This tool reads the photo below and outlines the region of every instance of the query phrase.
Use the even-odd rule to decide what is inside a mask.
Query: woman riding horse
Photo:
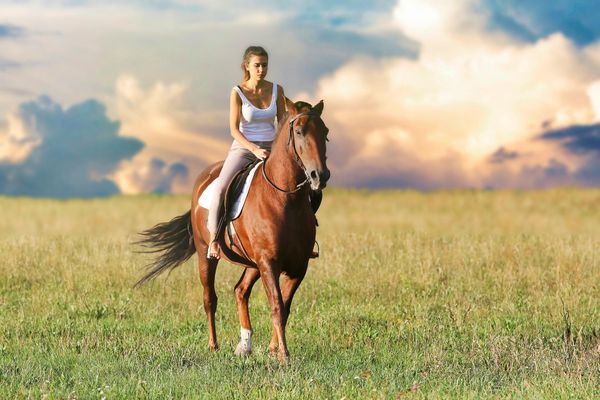
[[[241,338],[235,354],[244,355],[250,354],[252,329],[248,309],[248,300],[254,283],[261,277],[271,308],[271,315],[274,329],[269,349],[283,361],[289,356],[285,335],[285,328],[294,294],[305,276],[316,233],[316,221],[309,197],[310,191],[319,191],[325,187],[330,174],[326,164],[326,145],[328,130],[320,116],[324,106],[322,101],[313,107],[306,103],[293,103],[285,98],[287,112],[281,116],[270,154],[260,165],[261,172],[254,174],[242,213],[233,223],[239,243],[245,250],[247,261],[226,257],[230,261],[243,265],[245,269],[235,288],[235,292],[241,328]],[[209,184],[222,174],[227,161],[211,165],[199,175],[194,186],[190,211],[167,222],[159,224],[141,233],[145,238],[137,242],[162,253],[149,267],[149,272],[135,284],[140,285],[162,273],[179,265],[197,253],[200,277],[204,290],[204,308],[207,315],[209,330],[209,348],[215,351],[218,347],[214,318],[217,306],[217,299],[214,283],[218,259],[209,252],[216,239],[223,245],[227,243],[221,233],[211,231],[207,218],[211,212],[199,205],[198,199]],[[268,155],[260,145],[247,141],[258,156]],[[241,89],[231,101],[237,104],[237,94],[245,95]],[[262,62],[255,68],[264,73]],[[272,83],[271,90],[281,89]],[[277,98],[272,92],[271,102]],[[250,97],[258,102],[259,97]]]
[[[223,200],[223,195],[231,180],[239,171],[256,157],[262,160],[269,156],[271,145],[275,135],[274,117],[281,121],[285,110],[285,97],[282,87],[265,79],[268,68],[268,55],[264,48],[257,46],[249,46],[244,53],[242,67],[244,74],[243,83],[233,88],[230,94],[230,132],[234,139],[218,178],[215,193],[209,206],[208,221],[208,229],[210,233],[210,242],[207,257],[216,259],[220,257],[219,245],[216,239],[219,213]]]

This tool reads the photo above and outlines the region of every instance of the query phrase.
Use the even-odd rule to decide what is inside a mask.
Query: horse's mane
[[[289,100],[289,103],[293,104],[299,113],[303,112],[307,112],[312,109],[312,105],[308,103],[303,101],[299,101],[293,102],[286,97],[286,101]],[[283,115],[283,118],[278,122],[277,131],[276,129],[277,135],[275,136],[279,136],[284,126],[286,126],[288,121],[290,117],[290,114],[288,110],[286,110]]]
[[[283,117],[279,122],[278,120],[278,124],[276,132],[277,133],[276,136],[279,136],[279,134],[283,128],[287,123],[289,119],[290,115],[288,111],[286,110],[283,115]]]

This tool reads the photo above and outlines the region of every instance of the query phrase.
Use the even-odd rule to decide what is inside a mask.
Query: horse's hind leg
[[[251,341],[252,331],[248,307],[248,303],[252,288],[255,282],[260,278],[260,272],[256,269],[250,268],[246,268],[235,287],[235,295],[240,322],[240,333],[241,339],[235,350],[235,354],[239,356],[249,355],[252,351],[252,345]]]
[[[209,334],[209,349],[214,351],[218,349],[218,344],[215,325],[215,315],[218,301],[214,285],[217,263],[218,265],[218,260],[214,259],[207,259],[206,256],[207,249],[205,248],[198,249],[199,269],[200,280],[203,286],[203,290],[204,294],[203,298],[204,304],[204,309],[207,315]]]
[[[285,329],[289,316],[291,307],[292,300],[296,291],[301,283],[303,279],[304,275],[300,277],[290,278],[285,275],[283,279],[282,278],[281,290],[284,310],[283,315],[283,325]],[[274,328],[269,348],[270,353],[274,354],[277,353],[279,346],[277,331]]]

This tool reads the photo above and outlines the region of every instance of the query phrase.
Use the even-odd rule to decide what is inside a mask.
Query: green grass
[[[66,201],[0,197],[0,399],[8,398],[315,398],[346,399],[367,398],[596,398],[600,397],[600,190],[568,189],[532,192],[443,191],[426,194],[412,191],[368,191],[327,189],[319,218],[318,238],[322,248],[322,258],[311,262],[308,273],[296,296],[287,330],[291,361],[283,367],[266,354],[271,334],[270,311],[260,282],[251,297],[255,349],[252,357],[239,359],[232,354],[240,334],[233,289],[242,269],[222,262],[217,274],[219,353],[207,351],[207,329],[195,257],[169,275],[136,290],[131,288],[149,257],[132,252],[136,232],[187,211],[190,199],[185,196],[142,196]]]

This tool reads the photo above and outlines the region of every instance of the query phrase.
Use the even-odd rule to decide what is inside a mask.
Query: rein
[[[294,193],[298,191],[307,183],[309,179],[309,175],[305,168],[299,155],[297,151],[295,143],[295,139],[293,130],[294,122],[299,118],[303,116],[308,116],[309,119],[317,114],[310,112],[307,112],[298,114],[289,121],[289,127],[288,148],[291,142],[294,151],[296,164],[297,163],[303,171],[306,177],[301,183],[297,184],[295,188],[291,190],[287,190],[279,188],[266,174],[266,159],[262,165],[262,172],[263,176],[270,186],[283,193],[290,194]]]

